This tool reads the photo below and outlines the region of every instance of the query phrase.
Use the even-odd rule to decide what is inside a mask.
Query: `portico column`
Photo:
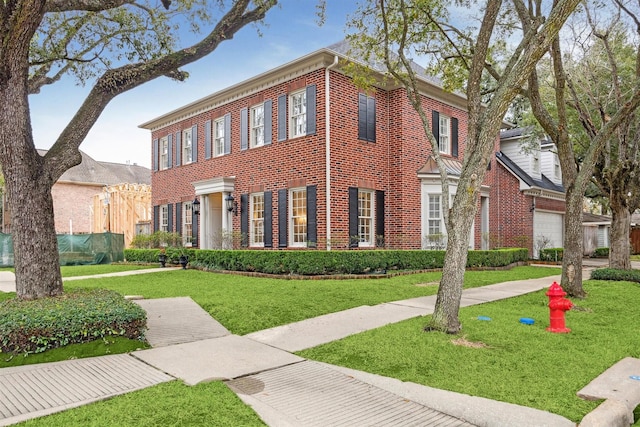
[[[205,194],[200,196],[201,202],[199,233],[199,240],[201,249],[210,249],[211,242],[205,237],[209,235],[210,209],[209,197]]]

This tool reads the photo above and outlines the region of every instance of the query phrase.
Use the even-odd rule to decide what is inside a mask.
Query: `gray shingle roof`
[[[542,189],[565,193],[565,191],[562,185],[557,185],[550,180],[543,174],[541,175],[542,179],[534,179],[503,153],[499,150],[496,154],[496,159],[497,159],[521,180],[531,187],[537,187]]]
[[[91,183],[99,185],[112,185],[125,183],[136,184],[151,184],[151,170],[143,166],[105,162],[100,162],[95,160],[85,153],[81,151],[82,159],[81,163],[65,172],[58,181],[59,182]],[[37,150],[42,155],[46,154],[47,150]]]

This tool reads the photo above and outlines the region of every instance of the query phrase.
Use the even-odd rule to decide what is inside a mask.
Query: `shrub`
[[[591,279],[598,280],[623,281],[628,281],[640,283],[640,270],[627,270],[608,268],[599,268],[601,269],[596,269],[591,272]]]
[[[109,290],[96,289],[92,290],[75,290],[69,291],[60,296],[28,301],[14,299],[0,302],[0,352],[16,354],[39,353],[45,350],[64,346],[71,343],[81,343],[112,336],[121,336],[126,338],[143,340],[146,326],[146,313],[140,306],[123,298],[120,294]]]
[[[596,248],[592,256],[595,257],[603,257],[605,258],[609,256],[609,248],[607,247],[602,247],[600,248]]]
[[[289,251],[263,250],[186,250],[190,264],[213,270],[221,270],[255,272],[271,274],[312,275],[355,274],[363,274],[394,270],[421,270],[442,268],[444,260],[445,250],[343,250],[325,251],[311,250]],[[527,249],[509,248],[490,251],[468,251],[467,267],[499,267],[529,259]],[[125,258],[131,262],[143,261],[150,262],[157,262],[158,250],[125,250]],[[169,247],[166,254],[172,257],[176,254]]]
[[[131,247],[138,249],[146,249],[159,248],[168,246],[171,247],[182,247],[182,237],[179,233],[174,233],[161,231],[157,231],[152,234],[139,234],[134,237],[131,242]]]
[[[539,256],[540,260],[545,261],[562,261],[563,257],[563,248],[548,248],[540,250]]]

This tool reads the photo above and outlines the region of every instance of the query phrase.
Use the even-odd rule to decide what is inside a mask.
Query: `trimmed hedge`
[[[563,261],[563,254],[564,248],[547,248],[540,250],[539,259],[543,261]]]
[[[609,256],[609,248],[607,247],[601,247],[595,249],[593,254],[592,257],[601,257],[605,258]]]
[[[626,281],[635,282],[640,283],[640,270],[627,270],[608,268],[601,268],[592,271],[590,278],[596,280]]]
[[[442,268],[445,251],[419,250],[376,250],[328,251],[309,250],[293,251],[258,250],[191,250],[185,251],[191,265],[214,270],[240,271],[284,275],[322,275],[345,274],[364,274],[395,270],[421,270]],[[490,251],[468,251],[467,267],[500,267],[528,260],[528,249],[510,248]],[[125,259],[130,262],[158,262],[159,250],[125,249]],[[167,256],[171,253],[167,248]]]
[[[28,301],[13,299],[0,302],[0,353],[21,354],[36,353],[74,343],[88,342],[110,336],[120,336],[132,339],[144,340],[144,332],[146,328],[146,312],[138,305],[125,299],[115,291],[100,289],[91,290],[70,290],[60,296]]]

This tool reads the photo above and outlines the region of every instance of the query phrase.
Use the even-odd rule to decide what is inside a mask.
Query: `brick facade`
[[[282,242],[280,226],[292,227],[279,197],[292,188],[299,187],[315,188],[316,247],[342,249],[352,246],[353,214],[354,205],[350,205],[350,189],[356,188],[375,191],[376,201],[384,200],[384,208],[375,213],[376,230],[384,225],[384,243],[387,248],[421,249],[425,232],[422,220],[427,208],[423,205],[422,182],[418,174],[431,154],[430,144],[425,136],[420,118],[408,101],[404,89],[380,86],[365,95],[375,101],[375,142],[359,139],[359,98],[363,93],[333,62],[334,53],[324,50],[302,59],[215,94],[140,126],[151,130],[152,164],[159,163],[159,140],[170,135],[172,140],[172,166],[167,169],[159,168],[152,173],[152,202],[157,216],[160,205],[167,205],[171,212],[169,230],[180,229],[177,207],[199,195],[204,211],[195,220],[238,234],[246,229],[247,215],[245,198],[252,193],[270,194],[271,206],[267,220],[271,231],[265,247],[292,248],[290,241]],[[528,207],[515,205],[522,202],[517,184],[509,183],[505,190],[498,190],[499,184],[509,182],[493,159],[493,167],[487,172],[485,194],[488,198],[489,232],[482,230],[483,214],[479,208],[473,233],[475,248],[480,248],[487,234],[496,236],[491,246],[520,246],[520,241],[507,228],[513,227],[523,234],[532,227]],[[315,131],[302,137],[281,139],[279,98],[310,86],[315,94]],[[427,84],[423,104],[431,122],[434,110],[457,124],[458,156],[444,156],[462,162],[468,122],[464,99]],[[250,123],[241,119],[254,105],[270,104],[271,143],[255,148],[241,149],[241,139]],[[205,158],[213,136],[204,134],[213,122],[230,113],[230,153],[217,157]],[[176,165],[175,136],[194,126],[197,130],[197,160],[190,164]],[[227,214],[222,201],[229,193],[233,196],[241,211],[239,215]],[[200,231],[200,247],[212,247],[211,237]],[[327,92],[329,101],[330,127],[326,124]],[[286,113],[288,119],[290,104],[289,98]],[[156,216],[154,228],[160,227]],[[496,135],[496,151],[500,141]]]
[[[59,183],[54,184],[51,191],[53,199],[56,234],[79,233],[90,233],[93,231],[91,222],[92,216],[92,210],[94,196],[102,191],[103,186],[99,184],[95,185],[81,185],[73,183]]]

